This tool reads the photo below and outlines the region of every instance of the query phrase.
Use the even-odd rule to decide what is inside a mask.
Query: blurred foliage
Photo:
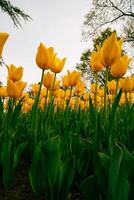
[[[21,20],[23,19],[25,22],[30,20],[32,18],[28,15],[22,10],[18,7],[12,5],[10,1],[4,0],[0,0],[0,7],[2,11],[3,12],[5,13],[10,17],[14,24],[17,28],[20,27],[21,27]]]

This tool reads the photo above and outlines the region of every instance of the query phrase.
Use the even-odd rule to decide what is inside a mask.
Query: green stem
[[[51,94],[53,95],[53,92],[56,79],[56,73],[55,73],[53,82]]]
[[[47,89],[45,99],[45,105],[44,106],[46,107],[47,100],[48,94],[48,87]]]
[[[69,107],[72,94],[72,91],[73,87],[71,86],[69,99],[68,104],[67,108],[68,107]]]
[[[95,112],[97,109],[97,92],[98,78],[98,74],[96,72],[95,77],[95,82],[96,80],[95,85]]]
[[[117,94],[118,90],[119,78],[117,78],[116,86],[116,90],[115,97]]]
[[[40,95],[41,90],[43,81],[44,73],[45,70],[43,68],[42,73],[41,80],[39,90],[36,97],[34,107],[33,105],[32,118],[32,123],[31,130],[32,128],[32,133],[34,133],[34,145],[35,147],[37,143],[37,139],[38,125],[38,107]]]
[[[63,104],[62,105],[64,109],[64,104],[66,96],[66,87],[65,90],[63,101]]]
[[[37,94],[37,103],[39,103],[40,94],[43,82],[44,72],[45,70],[43,68],[42,72],[40,85],[39,90]]]
[[[105,80],[104,93],[104,111],[106,117],[107,102],[107,87],[108,77],[108,73],[109,71],[107,67],[106,69],[105,76]]]

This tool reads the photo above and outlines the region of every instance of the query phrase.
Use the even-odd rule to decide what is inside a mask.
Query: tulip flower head
[[[44,44],[42,43],[40,43],[40,44],[37,51],[36,58],[36,63],[38,67],[44,70],[50,69],[53,65],[54,60],[56,56],[56,53],[54,53],[54,48],[52,47],[46,48]]]
[[[123,92],[125,93],[132,92],[132,83],[129,77],[128,77],[124,79],[123,80],[121,86]]]
[[[67,75],[69,86],[71,86],[72,87],[77,85],[80,80],[81,73],[75,70],[71,72],[68,70],[68,77]]]
[[[99,46],[97,46],[97,51],[93,51],[90,58],[91,67],[92,71],[96,73],[102,71],[103,67],[103,64],[101,62],[101,50]]]
[[[111,93],[115,93],[116,91],[116,84],[117,84],[115,80],[111,80],[113,81],[109,81],[108,84],[108,89]]]
[[[62,70],[65,64],[66,58],[63,58],[61,61],[59,58],[55,57],[53,64],[51,68],[51,71],[55,73],[60,73]]]
[[[54,74],[53,74],[49,72],[48,72],[44,74],[43,83],[43,84],[45,88],[50,89],[53,83],[54,79]]]
[[[0,59],[2,57],[2,53],[4,45],[9,36],[9,34],[4,32],[2,33],[0,33]]]
[[[129,56],[125,55],[121,57],[114,62],[111,66],[110,73],[111,71],[112,76],[117,78],[121,77],[127,72],[128,66],[131,60],[132,59],[127,57]]]
[[[103,45],[101,49],[101,61],[103,65],[103,66],[108,67],[112,65],[115,61],[115,60],[120,58],[121,56],[122,51],[121,47],[122,43],[122,40],[119,40],[118,42],[117,37],[115,32],[113,33],[112,33],[110,37],[104,41]]]
[[[21,79],[23,75],[23,67],[16,67],[12,64],[9,66],[7,66],[8,72],[8,79],[12,80],[13,82],[21,80]]]
[[[7,97],[7,92],[5,87],[0,87],[0,97]]]
[[[8,80],[7,85],[7,89],[6,87],[7,93],[7,95],[12,98],[20,98],[22,95],[23,91],[26,86],[26,83],[22,81],[13,82],[12,80]]]

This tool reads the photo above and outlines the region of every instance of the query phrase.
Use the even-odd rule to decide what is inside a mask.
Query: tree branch
[[[100,28],[106,25],[114,22],[124,16],[123,14],[121,15],[120,15],[117,17],[109,21],[105,21],[107,22],[101,24],[94,29],[92,33],[88,34],[91,35]]]

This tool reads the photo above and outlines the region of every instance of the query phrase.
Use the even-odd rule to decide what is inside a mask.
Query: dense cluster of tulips
[[[54,98],[53,104],[54,103],[56,108],[59,107],[64,109],[69,106],[74,109],[80,107],[83,109],[87,109],[89,105],[89,98],[91,98],[94,104],[98,107],[103,107],[106,102],[112,103],[119,89],[122,89],[122,95],[120,100],[120,104],[125,104],[126,100],[130,102],[134,102],[134,97],[133,93],[134,87],[134,78],[133,76],[125,78],[121,77],[127,72],[129,63],[131,59],[126,55],[122,55],[122,40],[117,41],[116,35],[114,32],[104,43],[102,47],[97,46],[97,51],[94,51],[91,56],[91,68],[95,75],[97,80],[97,73],[105,70],[106,74],[110,73],[115,79],[106,83],[105,88],[96,83],[91,84],[90,91],[87,91],[85,83],[81,79],[81,73],[75,70],[72,72],[68,71],[68,74],[62,77],[62,82],[60,85],[60,81],[56,79],[56,74],[61,72],[65,64],[66,58],[60,59],[56,57],[56,53],[54,53],[54,49],[51,47],[47,48],[41,43],[38,49],[36,57],[36,61],[37,65],[41,68],[43,73],[42,80],[41,84],[33,84],[32,87],[31,92],[27,93],[23,93],[24,89],[27,85],[21,80],[23,73],[23,67],[15,67],[12,63],[9,67],[7,65],[8,75],[7,87],[0,87],[0,96],[2,97],[9,97],[17,99],[22,98],[20,97],[25,96],[23,103],[22,111],[27,112],[31,109],[34,102],[35,97],[40,89],[40,98],[39,107],[42,109],[49,104],[51,94]],[[5,34],[5,38],[3,41],[3,45],[8,35],[9,34]],[[7,105],[8,98],[5,101],[5,108]],[[42,83],[44,87],[42,89]]]
[[[36,56],[36,64],[42,71],[40,83],[31,85],[31,89],[26,92],[25,88],[27,84],[21,80],[23,75],[23,67],[17,67],[12,64],[10,66],[5,63],[2,58],[2,53],[4,45],[9,35],[6,33],[0,33],[0,54],[1,64],[7,68],[8,75],[6,87],[0,86],[0,168],[2,176],[0,180],[2,186],[7,193],[13,183],[14,176],[17,170],[22,154],[29,164],[29,182],[35,195],[39,199],[44,194],[44,199],[51,200],[57,200],[72,199],[72,186],[76,187],[76,191],[80,193],[81,199],[112,200],[125,200],[134,198],[134,105],[134,76],[127,77],[123,77],[127,72],[131,59],[122,52],[122,39],[118,40],[115,32],[103,42],[102,47],[96,46],[97,51],[92,52],[90,59],[90,64],[95,78],[95,82],[90,84],[90,90],[81,79],[81,72],[77,71],[67,71],[67,75],[63,76],[61,82],[56,78],[57,74],[61,72],[66,62],[66,58],[59,59],[52,46],[48,48],[42,43],[39,45]],[[102,71],[105,75],[105,80],[103,85],[99,85],[98,76]],[[110,74],[114,79],[110,81],[107,79]]]

